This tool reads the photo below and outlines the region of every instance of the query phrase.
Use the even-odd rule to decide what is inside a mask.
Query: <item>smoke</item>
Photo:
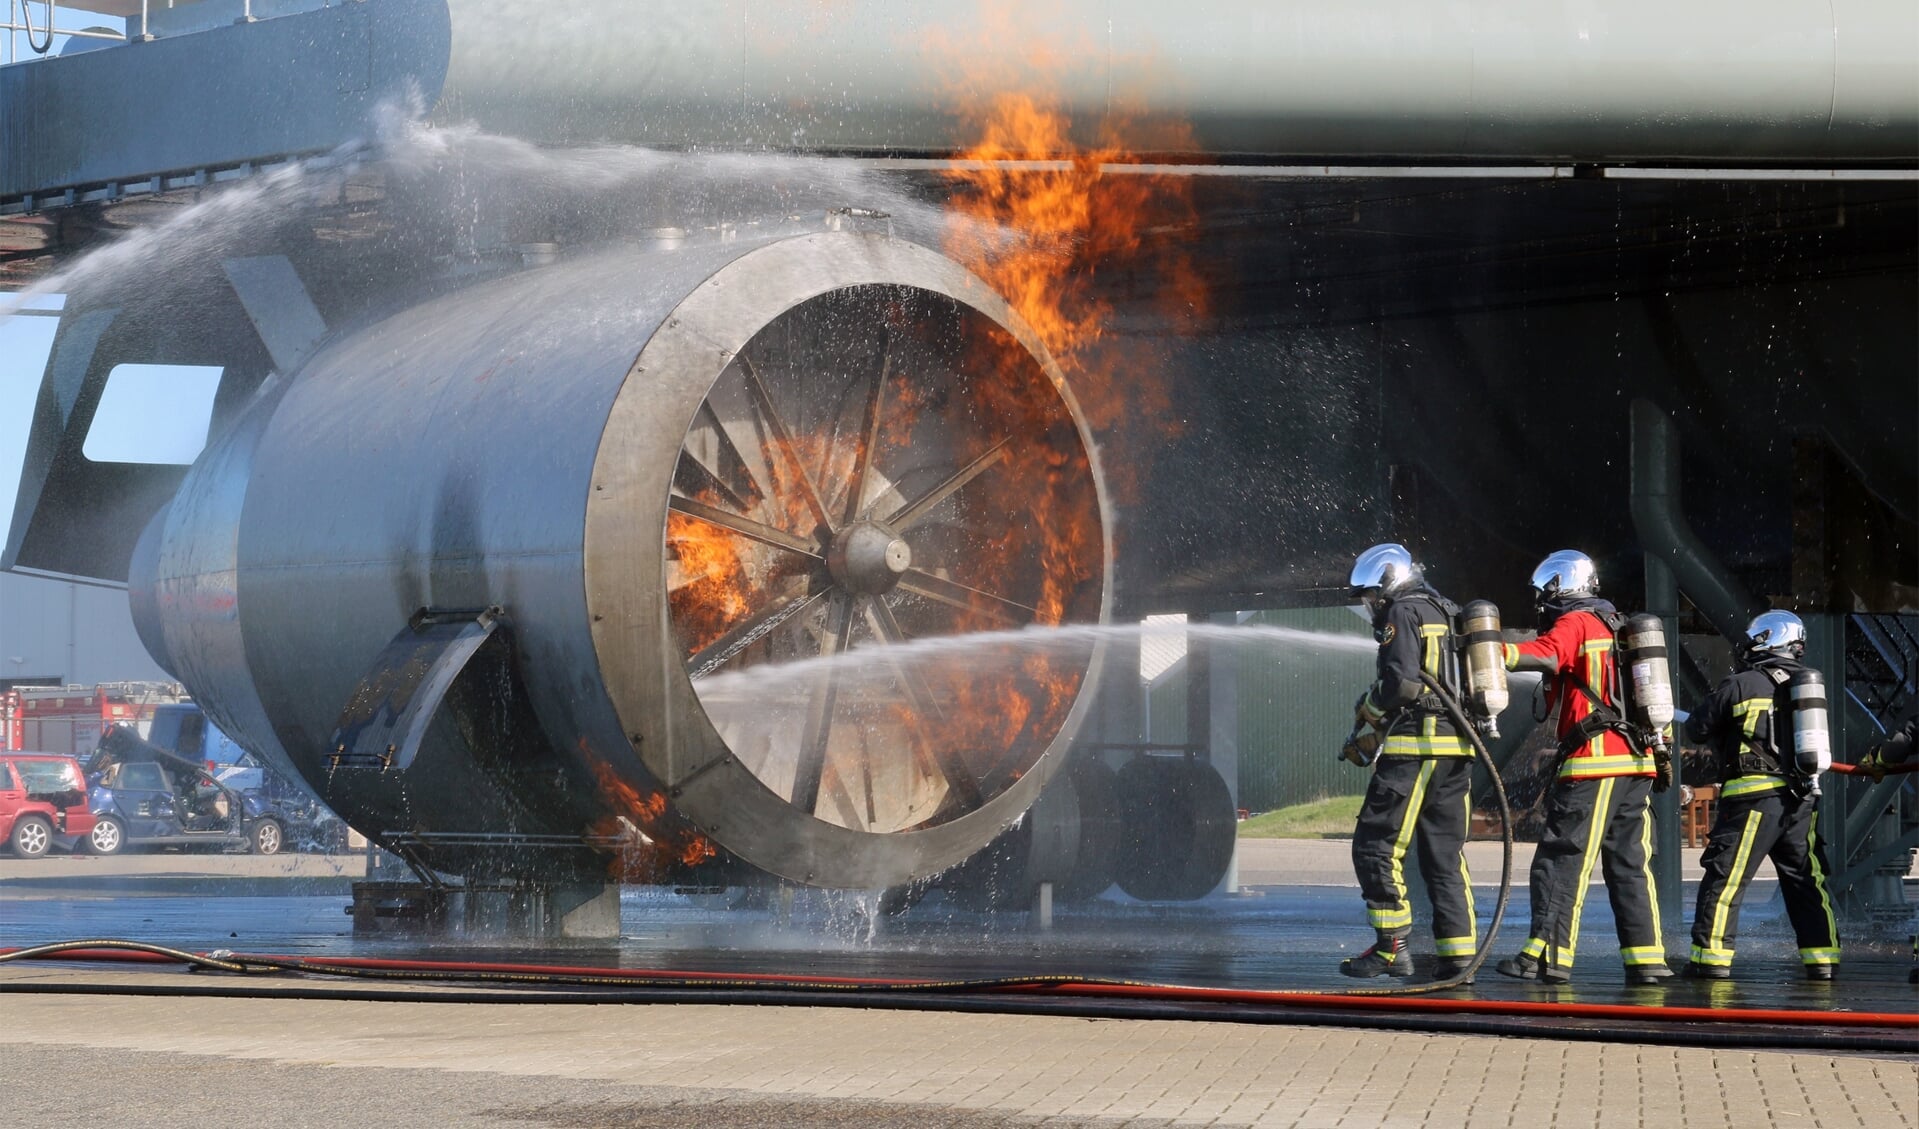
[[[829,210],[852,208],[883,214],[896,234],[935,247],[951,226],[951,216],[902,178],[850,161],[777,155],[659,150],[617,144],[551,149],[463,124],[437,125],[424,121],[418,99],[403,99],[376,110],[373,135],[318,158],[291,163],[230,185],[212,185],[187,204],[166,196],[120,205],[105,214],[109,225],[153,209],[178,209],[171,216],[143,222],[88,250],[0,303],[0,319],[12,315],[36,296],[53,293],[116,295],[157,292],[183,270],[215,264],[220,258],[272,250],[277,229],[317,224],[318,210],[385,193],[397,231],[389,242],[438,239],[455,259],[511,251],[517,242],[576,239],[597,244],[652,237],[662,227],[680,228],[692,237],[729,228],[819,222]]]

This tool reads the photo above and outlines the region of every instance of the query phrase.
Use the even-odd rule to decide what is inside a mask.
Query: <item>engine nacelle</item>
[[[210,446],[142,538],[129,579],[141,638],[227,732],[295,771],[358,830],[430,867],[472,873],[616,872],[638,877],[730,858],[802,883],[871,889],[926,877],[976,852],[1034,802],[1077,724],[1100,661],[1096,649],[948,666],[912,640],[972,631],[1104,620],[1110,603],[1110,520],[1093,445],[1059,370],[1031,329],[987,286],[947,257],[884,233],[834,231],[562,262],[439,297],[330,344],[298,372],[269,384],[237,424]],[[902,656],[897,661],[831,660],[847,651]]]

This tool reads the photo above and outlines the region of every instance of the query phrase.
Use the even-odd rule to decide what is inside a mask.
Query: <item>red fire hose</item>
[[[1919,772],[1919,760],[1893,765],[1884,766],[1876,771],[1852,764],[1834,763],[1831,767],[1832,771],[1845,775],[1881,775],[1904,774]]]

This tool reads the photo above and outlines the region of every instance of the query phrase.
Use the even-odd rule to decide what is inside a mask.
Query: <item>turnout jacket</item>
[[[1505,646],[1505,666],[1510,670],[1533,670],[1546,675],[1546,709],[1558,709],[1557,735],[1564,742],[1593,711],[1592,702],[1580,688],[1581,680],[1602,701],[1623,712],[1616,665],[1614,632],[1601,616],[1615,614],[1613,605],[1601,599],[1580,600],[1556,617],[1536,640]],[[1557,774],[1560,779],[1656,776],[1652,758],[1645,750],[1633,748],[1615,731],[1606,730],[1578,746],[1562,759]]]
[[[1787,715],[1776,713],[1780,683],[1768,671],[1791,675],[1804,667],[1799,663],[1785,658],[1769,658],[1725,678],[1685,723],[1684,734],[1689,743],[1711,749],[1716,780],[1725,782],[1720,794],[1726,798],[1776,791],[1788,787],[1789,771],[1784,760],[1792,744]]]
[[[1360,717],[1384,731],[1381,756],[1440,757],[1471,756],[1470,745],[1457,731],[1437,697],[1419,679],[1422,671],[1433,675],[1446,685],[1452,676],[1452,638],[1455,609],[1436,592],[1424,585],[1387,603],[1374,619],[1375,640],[1379,643],[1376,680],[1359,702]]]

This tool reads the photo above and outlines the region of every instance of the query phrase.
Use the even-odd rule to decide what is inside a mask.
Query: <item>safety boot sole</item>
[[[1546,984],[1561,985],[1568,983],[1572,977],[1569,969],[1544,965],[1540,962],[1524,956],[1500,960],[1494,969],[1500,974],[1517,979],[1538,981]]]
[[[1415,975],[1410,956],[1390,962],[1369,960],[1370,953],[1360,957],[1342,961],[1339,969],[1342,975],[1360,979],[1369,979],[1384,976],[1392,978],[1409,978]]]

